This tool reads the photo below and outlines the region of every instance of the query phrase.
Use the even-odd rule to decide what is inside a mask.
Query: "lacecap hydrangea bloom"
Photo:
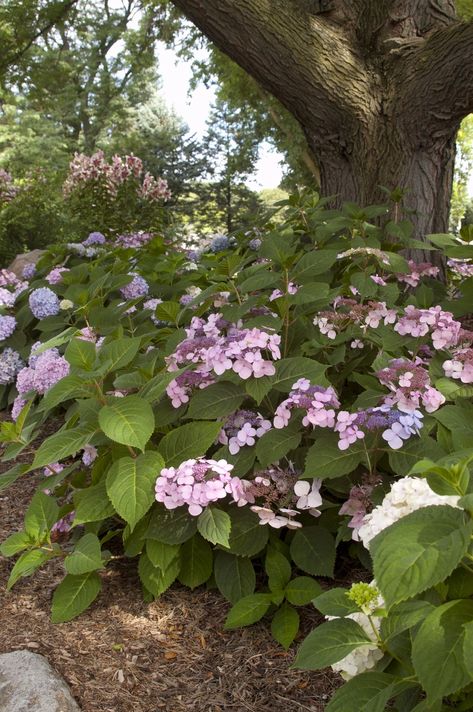
[[[473,383],[473,348],[462,348],[454,351],[451,359],[447,360],[443,363],[442,367],[446,376],[453,379],[458,380],[465,384]]]
[[[224,445],[228,445],[229,453],[235,456],[243,446],[253,446],[258,438],[262,436],[271,429],[271,422],[265,419],[258,413],[246,410],[239,410],[227,418],[221,431],[219,437],[219,442]]]
[[[449,505],[453,507],[458,507],[459,497],[454,495],[439,495],[432,490],[425,479],[413,477],[405,477],[394,482],[389,493],[384,498],[381,504],[364,517],[363,522],[358,531],[359,539],[368,550],[372,539],[382,531],[403,517],[419,509],[432,505]]]
[[[234,466],[222,459],[217,461],[210,459],[201,458],[186,460],[177,467],[163,468],[156,482],[155,491],[156,500],[163,503],[166,508],[170,510],[186,505],[191,516],[198,516],[210,504],[230,495],[234,502],[246,504],[244,481],[237,477],[232,477],[231,472]]]
[[[91,232],[88,236],[81,244],[87,247],[94,245],[102,245],[106,242],[106,238],[102,233],[98,232]]]
[[[2,315],[0,318],[0,341],[3,341],[9,338],[14,332],[16,328],[17,324],[15,317]]]
[[[56,316],[60,311],[60,305],[58,296],[50,289],[46,287],[42,287],[32,291],[29,297],[29,304],[31,311],[36,318],[40,320],[50,316]]]
[[[275,429],[282,429],[288,425],[292,409],[300,409],[306,412],[302,422],[303,426],[316,426],[324,428],[328,427],[334,428],[336,413],[334,409],[341,407],[335,391],[331,386],[327,388],[320,386],[312,385],[308,379],[302,378],[294,383],[288,397],[278,407],[275,412],[274,425]]]

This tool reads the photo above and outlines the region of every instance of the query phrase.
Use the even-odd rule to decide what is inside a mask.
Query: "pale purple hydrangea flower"
[[[249,241],[248,245],[249,249],[253,251],[258,251],[260,248],[262,244],[262,240],[258,238],[255,238]]]
[[[75,515],[75,511],[72,511],[63,517],[51,527],[51,534],[64,534],[69,532],[72,528],[73,522]]]
[[[163,468],[156,482],[156,500],[163,503],[167,509],[171,510],[186,505],[191,516],[198,516],[210,504],[230,495],[235,503],[245,504],[245,482],[239,478],[230,476],[234,466],[222,459],[218,461],[204,458],[186,460],[177,467]]]
[[[11,414],[12,420],[16,422],[21,412],[27,403],[27,401],[19,395],[18,395],[13,402]]]
[[[220,234],[216,234],[213,238],[209,246],[210,251],[215,254],[232,248],[235,243],[234,239],[226,235]]]
[[[45,278],[45,279],[49,284],[54,285],[62,282],[64,273],[71,271],[67,268],[63,267],[56,267],[51,270]]]
[[[33,278],[35,276],[36,272],[36,265],[33,263],[28,263],[23,269],[22,274],[23,278],[29,280]]]
[[[128,233],[117,236],[115,241],[116,245],[128,248],[138,248],[142,247],[152,240],[154,236],[152,233],[141,231],[133,233]]]
[[[14,382],[17,374],[25,365],[18,352],[10,348],[6,348],[0,355],[0,385],[6,385]]]
[[[93,245],[102,245],[106,242],[106,238],[102,233],[98,232],[91,232],[88,236],[82,243],[85,247],[89,247]]]
[[[17,296],[17,292],[12,292],[5,288],[0,287],[0,307],[10,308],[14,306]]]
[[[59,299],[55,293],[50,289],[46,287],[42,287],[32,291],[29,298],[29,305],[32,312],[35,317],[40,320],[50,316],[56,316],[60,311]]]
[[[331,386],[327,388],[311,384],[308,379],[302,378],[293,384],[289,396],[278,407],[275,412],[274,425],[275,429],[282,429],[288,425],[291,415],[291,410],[300,409],[305,410],[306,414],[303,419],[302,423],[305,427],[310,425],[325,428],[333,428],[335,424],[335,409],[340,407],[336,392]]]
[[[149,291],[149,286],[145,279],[138,275],[133,273],[129,275],[133,277],[132,281],[128,284],[120,289],[120,292],[124,298],[128,300],[135,299],[146,296]]]
[[[98,453],[96,448],[92,445],[86,445],[83,450],[82,461],[84,465],[90,467],[97,457]]]
[[[57,349],[48,349],[37,356],[32,349],[32,355],[29,360],[29,366],[22,369],[17,376],[16,386],[20,395],[32,390],[42,395],[57,382],[69,374],[70,370],[70,366],[64,357],[60,356]]]
[[[14,332],[17,326],[17,323],[15,317],[2,315],[0,318],[0,341],[3,341],[9,338]]]
[[[246,410],[239,410],[227,418],[221,431],[219,437],[219,444],[228,445],[229,453],[235,456],[243,446],[253,446],[258,438],[262,436],[271,429],[271,422],[265,419],[258,413]]]

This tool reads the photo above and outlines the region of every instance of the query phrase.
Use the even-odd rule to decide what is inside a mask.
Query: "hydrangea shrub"
[[[65,576],[53,595],[52,618],[56,623],[72,619],[94,601],[101,589],[100,572],[118,551],[135,558],[145,597],[159,597],[176,579],[186,586],[214,585],[232,604],[225,626],[250,625],[268,614],[275,638],[288,648],[300,628],[297,607],[313,601],[329,619],[302,646],[298,662],[304,667],[333,665],[354,679],[348,684],[380,690],[381,699],[421,695],[422,687],[435,702],[421,675],[407,684],[395,665],[411,665],[400,648],[419,622],[407,605],[400,641],[383,648],[384,622],[395,627],[396,607],[414,601],[425,612],[451,602],[445,581],[453,577],[462,591],[461,574],[469,575],[469,459],[473,429],[471,357],[473,337],[462,317],[470,312],[473,283],[458,263],[469,265],[473,249],[448,235],[430,235],[428,248],[445,250],[456,265],[443,285],[433,265],[413,265],[399,254],[405,247],[415,246],[408,223],[388,221],[383,230],[372,223],[386,207],[327,209],[317,195],[290,198],[283,221],[252,236],[239,236],[191,253],[163,237],[88,235],[82,243],[55,246],[20,286],[3,273],[2,286],[13,296],[2,301],[5,373],[3,401],[13,406],[12,420],[2,423],[3,460],[12,463],[21,452],[34,452],[29,464],[14,464],[0,479],[0,488],[39,469],[44,474],[27,512],[23,531],[12,533],[2,546],[2,554],[16,557],[8,587],[54,557],[63,560]],[[373,571],[376,584],[323,593],[320,580],[334,577],[339,557],[351,557]],[[56,417],[58,430],[41,441],[42,425]],[[345,635],[347,640],[331,655],[320,652]],[[444,696],[458,693],[468,672]],[[335,698],[331,709],[347,711]]]

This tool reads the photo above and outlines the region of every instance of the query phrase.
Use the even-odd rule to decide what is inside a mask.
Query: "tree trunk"
[[[339,136],[337,140],[328,141],[321,133],[314,134],[306,129],[309,146],[318,159],[321,180],[320,185],[322,196],[334,196],[333,205],[338,206],[345,202],[353,202],[363,206],[388,202],[383,186],[389,189],[399,188],[406,192],[401,205],[403,216],[408,218],[414,226],[414,237],[421,238],[429,234],[448,232],[450,199],[452,187],[455,152],[455,138],[457,127],[453,129],[450,136],[442,136],[423,147],[410,144],[407,136],[403,136],[395,125],[386,125],[382,130],[360,135],[358,139],[351,144]],[[432,261],[433,252],[417,250],[411,255],[418,261]]]
[[[263,88],[276,96],[301,124],[320,172],[322,195],[333,195],[335,204],[350,201],[363,205],[387,201],[381,187],[405,190],[405,209],[415,228],[414,237],[423,240],[428,233],[447,231],[456,133],[461,119],[473,110],[473,23],[457,22],[454,0],[172,0],[214,43],[254,77]],[[427,254],[420,251],[416,259],[426,259]]]

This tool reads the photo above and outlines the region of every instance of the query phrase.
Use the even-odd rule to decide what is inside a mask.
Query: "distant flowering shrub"
[[[1,478],[0,488],[33,470],[46,471],[28,509],[23,531],[13,533],[0,547],[5,556],[18,556],[7,586],[56,557],[64,568],[64,578],[52,598],[52,619],[59,623],[80,614],[101,591],[101,571],[111,558],[107,542],[138,560],[138,573],[147,597],[157,597],[176,580],[193,588],[211,581],[232,604],[225,627],[245,626],[270,615],[273,635],[288,649],[300,627],[297,607],[313,601],[327,621],[314,630],[300,648],[296,664],[307,669],[332,666],[349,680],[328,705],[327,712],[351,712],[372,704],[421,712],[424,694],[451,707],[470,682],[462,656],[471,620],[471,424],[473,420],[473,334],[466,326],[473,293],[469,281],[456,274],[443,286],[434,266],[409,264],[399,253],[411,244],[408,226],[394,220],[382,229],[371,222],[374,208],[328,211],[316,196],[292,197],[285,218],[249,235],[219,236],[193,256],[149,224],[103,223],[92,214],[81,243],[62,244],[47,252],[26,282],[0,271],[0,395],[12,418],[0,424],[5,460],[15,463]],[[93,208],[131,197],[139,202],[140,161],[77,160],[71,193],[107,174],[104,203],[87,194]],[[371,566],[373,570],[347,591],[326,587],[330,578]],[[454,237],[432,235],[428,240],[456,258],[459,245]],[[438,635],[433,646],[426,623],[437,631],[435,616],[448,621],[448,641]],[[56,431],[45,437],[41,427],[53,417]],[[450,631],[457,652],[450,667]],[[260,242],[256,251],[249,243],[255,234]]]

